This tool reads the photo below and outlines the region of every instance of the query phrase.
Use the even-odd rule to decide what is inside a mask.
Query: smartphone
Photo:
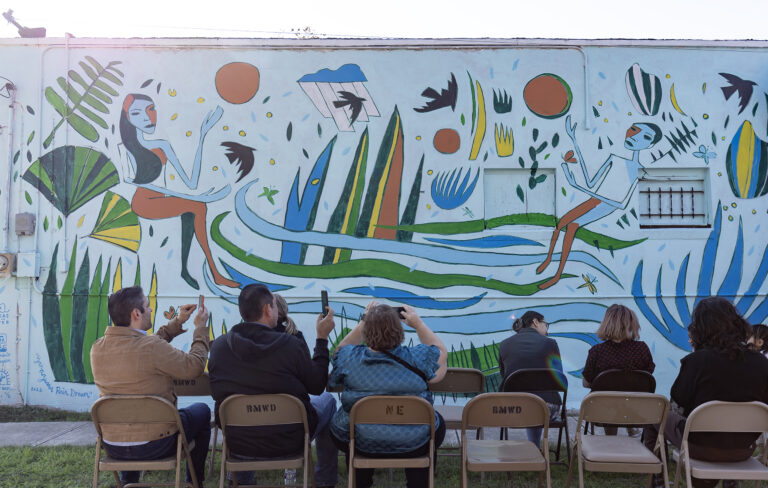
[[[328,294],[326,290],[322,290],[321,293],[321,305],[322,309],[321,312],[323,316],[326,316],[328,312]]]
[[[401,306],[399,307],[395,307],[395,309],[398,315],[398,318],[403,319],[402,312],[406,311],[405,310],[405,308]]]
[[[199,295],[198,305],[198,309],[204,309],[204,295]]]

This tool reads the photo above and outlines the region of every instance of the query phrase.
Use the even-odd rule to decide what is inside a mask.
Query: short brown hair
[[[378,351],[383,351],[392,349],[401,344],[404,340],[404,332],[396,310],[388,305],[380,304],[366,312],[362,332],[363,341],[372,349]]]
[[[607,310],[596,333],[599,339],[604,341],[609,340],[620,342],[627,340],[635,340],[639,339],[639,323],[636,315],[632,310],[625,306],[618,304],[612,304]]]
[[[131,315],[133,310],[137,308],[140,312],[144,312],[143,304],[144,294],[141,286],[133,286],[131,287],[123,288],[110,295],[108,299],[108,312],[111,319],[115,326],[129,327],[131,322]]]

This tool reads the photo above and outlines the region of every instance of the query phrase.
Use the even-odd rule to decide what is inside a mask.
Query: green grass
[[[36,422],[59,421],[91,421],[90,413],[60,410],[47,407],[29,406],[0,406],[0,423],[15,422]]]
[[[92,486],[94,447],[60,446],[56,447],[0,447],[0,485],[5,486],[37,488],[80,487]],[[512,486],[519,488],[537,486],[537,475],[532,473],[512,473],[508,479],[507,473],[486,473],[483,484],[479,473],[470,473],[469,486],[497,488]],[[643,475],[601,473],[585,473],[585,486],[592,488],[644,487],[647,478]],[[440,488],[455,488],[459,486],[460,479],[459,460],[454,457],[439,457],[435,487]],[[377,470],[374,480],[374,487],[403,487],[405,483],[402,470],[393,470],[393,482],[389,481],[388,470]],[[553,487],[565,487],[567,470],[564,466],[554,465],[551,472]],[[257,475],[260,483],[282,484],[282,472],[272,471]],[[208,473],[203,487],[210,488],[218,486],[220,455],[217,455],[214,473]],[[338,488],[346,487],[347,470],[343,466],[343,458],[340,459]],[[110,472],[100,475],[99,486],[110,487],[116,485]],[[172,472],[149,474],[146,479],[155,481],[172,479]],[[301,480],[303,475],[299,470],[296,479]],[[674,475],[674,464],[669,471]]]

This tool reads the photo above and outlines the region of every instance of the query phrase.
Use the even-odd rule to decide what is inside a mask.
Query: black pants
[[[427,468],[409,468],[404,470],[408,488],[423,488],[428,486],[429,473]],[[423,456],[429,454],[429,442],[411,451],[397,454],[367,453],[356,449],[356,454],[374,458],[407,458]],[[370,488],[373,484],[374,469],[355,469],[355,487],[362,488]],[[445,436],[446,429],[444,420],[440,414],[436,412],[436,414],[439,419],[439,425],[435,432],[435,450],[433,462],[433,467],[436,467],[437,455],[437,448],[441,446]],[[345,453],[346,463],[349,470],[349,443],[338,439],[331,434],[332,441],[336,444],[337,448]]]

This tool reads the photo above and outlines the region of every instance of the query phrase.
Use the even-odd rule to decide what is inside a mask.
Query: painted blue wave
[[[515,236],[489,236],[487,237],[465,240],[437,238],[425,238],[425,240],[432,242],[460,247],[477,248],[485,249],[527,245],[536,246],[542,246],[544,245],[536,241]]]
[[[241,288],[242,288],[250,284],[264,284],[272,293],[293,288],[293,286],[270,283],[256,280],[243,274],[225,262],[221,260],[220,261],[231,278],[241,284]]]
[[[355,287],[342,290],[340,292],[350,293],[386,299],[424,309],[447,310],[453,310],[465,308],[473,305],[479,302],[488,292],[485,292],[469,299],[453,301],[440,301],[435,299],[414,294],[410,292],[387,287]]]
[[[438,247],[432,245],[370,238],[361,238],[349,235],[310,231],[290,230],[264,220],[248,207],[246,197],[248,191],[254,183],[251,182],[242,187],[235,196],[235,210],[238,217],[251,231],[270,239],[305,244],[356,250],[372,251],[390,254],[401,254],[451,264],[464,264],[494,267],[521,266],[540,263],[546,258],[545,254],[533,254],[523,255],[483,252],[477,252]],[[583,263],[597,270],[622,287],[617,276],[591,254],[581,251],[572,251],[569,256],[569,260]],[[560,260],[560,252],[553,255],[554,262]]]

